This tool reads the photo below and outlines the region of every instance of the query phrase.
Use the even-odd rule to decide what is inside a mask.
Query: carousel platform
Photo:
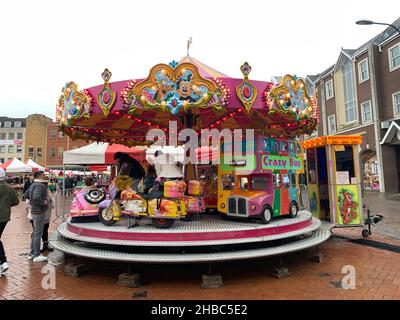
[[[60,225],[50,240],[52,247],[68,255],[94,259],[127,262],[154,263],[193,263],[248,259],[279,255],[309,248],[320,244],[330,237],[330,229],[321,228],[321,222],[306,211],[301,211],[295,219],[284,217],[276,219],[267,225],[255,222],[228,220],[222,220],[219,216],[207,215],[200,215],[195,221],[178,221],[169,229],[158,229],[152,226],[149,220],[142,220],[139,225],[131,229],[127,228],[127,220],[123,219],[110,228],[99,223],[72,223],[68,221]]]

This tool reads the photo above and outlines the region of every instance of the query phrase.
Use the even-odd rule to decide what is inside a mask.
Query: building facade
[[[321,119],[320,128],[311,136],[334,135],[363,135],[363,143],[359,149],[363,170],[363,185],[365,189],[376,190],[389,193],[400,192],[400,35],[393,27],[389,27],[384,31],[359,48],[354,50],[341,49],[338,59],[334,65],[317,75],[306,77],[306,83],[310,94],[318,90],[318,102]],[[392,24],[400,28],[400,17]]]
[[[53,120],[41,114],[31,114],[26,119],[26,130],[25,147],[24,156],[25,160],[31,159],[37,163],[42,166],[46,166],[46,154],[47,132],[47,124]]]
[[[0,117],[0,163],[3,163],[14,158],[15,157],[25,162],[24,150],[24,146],[26,126],[26,118],[18,118]]]
[[[64,151],[75,149],[90,144],[83,140],[72,140],[70,137],[63,135],[63,133],[59,131],[57,123],[53,122],[47,122],[46,133],[47,140],[46,145],[46,167],[51,168],[61,168],[63,164],[63,155]]]

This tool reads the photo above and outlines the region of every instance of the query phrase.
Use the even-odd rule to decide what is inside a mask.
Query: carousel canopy
[[[111,145],[108,143],[92,143],[92,144],[76,149],[64,152],[63,160],[65,164],[83,164],[92,165],[111,164],[115,164],[114,155],[118,152],[122,152],[128,154],[133,157],[140,161],[144,161],[146,156],[145,149],[140,149],[133,147],[128,147],[123,145],[115,144]]]
[[[31,167],[23,163],[22,161],[15,157],[11,160],[8,161],[3,164],[0,164],[0,167],[4,169],[6,172],[6,174],[15,174],[30,173],[33,171]]]
[[[236,129],[255,129],[258,133],[275,137],[292,137],[312,133],[319,123],[318,110],[315,99],[307,94],[304,81],[296,76],[285,75],[279,84],[248,79],[252,68],[246,61],[240,68],[244,78],[238,79],[229,77],[204,64],[192,57],[187,56],[178,62],[174,61],[168,64],[159,64],[152,67],[146,79],[110,82],[111,73],[107,68],[102,74],[104,84],[79,91],[77,83],[69,82],[63,88],[57,107],[57,119],[63,132],[73,138],[123,144],[129,146],[140,144],[152,144],[145,139],[149,129],[158,129],[170,135],[175,133],[170,130],[169,121],[177,120],[177,131],[186,128],[193,128],[200,134],[201,129],[221,129],[225,128]]]

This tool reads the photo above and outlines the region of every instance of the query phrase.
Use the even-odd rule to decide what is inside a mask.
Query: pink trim
[[[200,241],[221,240],[253,238],[275,235],[300,230],[313,224],[311,218],[308,220],[297,223],[284,226],[272,227],[267,227],[255,229],[236,231],[208,232],[195,232],[169,233],[164,231],[157,233],[135,232],[121,232],[86,229],[76,225],[68,223],[67,226],[67,230],[78,235],[97,238],[116,240],[143,241]]]

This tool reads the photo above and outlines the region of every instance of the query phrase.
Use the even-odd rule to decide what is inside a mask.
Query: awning
[[[98,143],[96,142],[91,144],[77,149],[71,150],[64,152],[63,160],[64,164],[71,164],[94,165],[99,165],[114,164],[115,162],[114,157],[115,153],[120,152],[126,153],[139,161],[145,161],[145,150],[134,147],[127,147],[122,145],[116,144],[110,145],[107,143]]]
[[[24,163],[33,169],[32,171],[34,172],[39,170],[44,171],[46,171],[46,168],[41,166],[35,162],[31,159],[29,159]]]
[[[12,174],[31,173],[33,171],[31,167],[23,163],[22,161],[15,157],[15,158],[6,162],[5,163],[0,165],[0,167],[4,169],[6,172],[6,174]]]

